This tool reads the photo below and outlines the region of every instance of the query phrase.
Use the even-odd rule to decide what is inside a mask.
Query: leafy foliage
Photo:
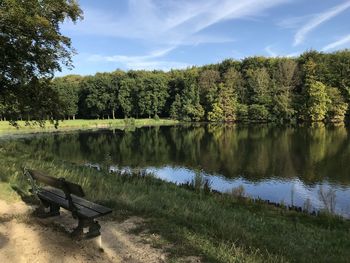
[[[61,65],[71,66],[71,55],[74,51],[71,46],[71,42],[69,38],[62,35],[59,30],[60,24],[68,18],[74,22],[80,19],[82,13],[77,2],[73,0],[50,0],[42,1],[30,0],[26,1],[8,0],[2,0],[0,4],[0,55],[0,92],[2,113],[8,119],[22,118],[25,115],[29,114],[34,118],[38,119],[47,118],[47,115],[57,117],[60,113],[57,108],[57,104],[60,96],[48,85],[49,79],[53,77],[54,72],[61,69]]]

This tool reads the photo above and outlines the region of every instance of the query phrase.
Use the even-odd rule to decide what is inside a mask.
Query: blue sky
[[[216,63],[228,58],[241,59],[245,57],[257,55],[270,56],[295,56],[309,49],[315,49],[320,51],[331,52],[338,49],[350,48],[350,0],[117,0],[80,0],[80,5],[84,12],[84,20],[74,24],[68,21],[61,26],[62,33],[70,37],[77,54],[73,58],[75,68],[71,70],[66,69],[55,75],[79,74],[84,75],[112,71],[116,69],[145,69],[150,70],[157,69],[168,70],[172,68],[184,68],[194,65]]]

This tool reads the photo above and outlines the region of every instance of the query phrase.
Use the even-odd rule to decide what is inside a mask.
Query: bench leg
[[[101,227],[98,222],[99,221],[93,221],[93,224],[90,225],[88,233],[86,233],[86,238],[93,238],[101,235],[100,231]]]
[[[39,217],[42,218],[46,218],[60,215],[60,206],[50,203],[48,203],[44,201],[42,201],[42,204],[36,209],[34,213]],[[49,211],[47,212],[44,210],[47,208],[49,208]]]
[[[72,233],[71,232],[72,237],[77,238],[85,238],[87,239],[96,237],[100,235],[101,234],[100,231],[101,227],[98,222],[92,219],[88,219],[80,218],[78,220],[78,226],[74,229]],[[88,228],[88,232],[86,233],[84,233],[84,228]]]

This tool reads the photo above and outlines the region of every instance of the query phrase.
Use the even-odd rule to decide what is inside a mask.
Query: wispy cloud
[[[233,41],[231,37],[215,35],[204,35],[201,31],[224,20],[231,19],[239,19],[259,15],[267,9],[283,3],[290,2],[291,0],[210,0],[203,1],[201,0],[179,0],[175,1],[171,0],[161,2],[153,0],[128,0],[128,8],[122,14],[116,14],[116,11],[107,12],[96,9],[86,8],[84,12],[84,21],[75,25],[69,22],[63,25],[63,30],[87,35],[118,37],[132,39],[139,39],[160,45],[186,45],[206,43],[213,43]]]
[[[249,18],[260,15],[270,8],[285,3],[292,1],[290,0],[209,0],[204,1],[200,0],[169,0],[165,1],[147,0],[128,0],[127,9],[117,14],[112,10],[108,12],[95,9],[85,9],[84,19],[81,23],[74,25],[68,22],[62,26],[64,31],[77,34],[99,36],[104,36],[128,39],[136,39],[141,41],[142,45],[158,49],[142,56],[134,56],[114,55],[110,56],[94,55],[90,57],[90,61],[94,60],[110,62],[122,63],[128,68],[150,68],[154,66],[157,68],[167,69],[171,66],[178,67],[184,67],[188,66],[187,64],[163,59],[168,53],[180,46],[187,45],[199,45],[205,43],[225,43],[232,42],[237,39],[233,36],[222,36],[216,33],[206,33],[205,29],[225,20]]]
[[[272,45],[268,45],[270,46],[266,46],[265,49],[264,49],[267,54],[272,57],[295,57],[301,54],[299,53],[301,52],[297,52],[287,53],[281,52],[274,50]]]
[[[350,6],[350,1],[347,1],[330,9],[322,13],[315,15],[315,17],[307,22],[307,23],[300,28],[295,35],[294,40],[294,46],[296,46],[304,42],[306,35],[315,29],[322,24],[343,12],[349,8]]]
[[[269,56],[273,57],[277,57],[278,55],[272,48],[272,46],[266,46],[268,47],[264,47],[266,48],[264,49]]]
[[[349,44],[350,46],[350,34],[346,36],[345,36],[338,40],[329,44],[322,48],[322,51],[327,51],[332,50],[336,48],[341,47],[347,44]]]
[[[315,16],[313,15],[304,15],[306,16],[291,17],[287,17],[277,23],[277,25],[283,28],[290,29],[294,29],[300,27],[301,24],[305,23],[306,20],[309,20]]]
[[[168,71],[175,68],[186,68],[190,66],[189,64],[181,62],[165,60],[159,59],[168,53],[174,48],[169,48],[167,49],[157,50],[153,51],[146,55],[142,56],[134,56],[116,55],[112,56],[90,55],[87,59],[88,61],[93,62],[106,62],[117,63],[129,69],[142,70],[142,69],[147,70],[151,70],[156,69],[161,70]]]

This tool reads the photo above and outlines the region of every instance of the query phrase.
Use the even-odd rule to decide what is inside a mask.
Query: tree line
[[[45,88],[45,99],[38,102],[45,108],[45,101],[55,102],[55,111],[46,112],[44,118],[57,118],[61,119],[80,118],[171,118],[186,121],[235,122],[316,122],[320,121],[331,122],[342,122],[349,114],[350,90],[350,50],[344,50],[331,53],[325,53],[314,51],[308,51],[296,58],[283,58],[249,57],[239,61],[228,59],[220,63],[166,72],[160,71],[126,71],[118,70],[108,73],[98,73],[93,76],[70,75],[53,79]],[[29,106],[20,105],[13,100],[11,105],[7,105],[0,100],[0,119],[10,119],[16,115],[17,119],[32,120],[38,118]]]

